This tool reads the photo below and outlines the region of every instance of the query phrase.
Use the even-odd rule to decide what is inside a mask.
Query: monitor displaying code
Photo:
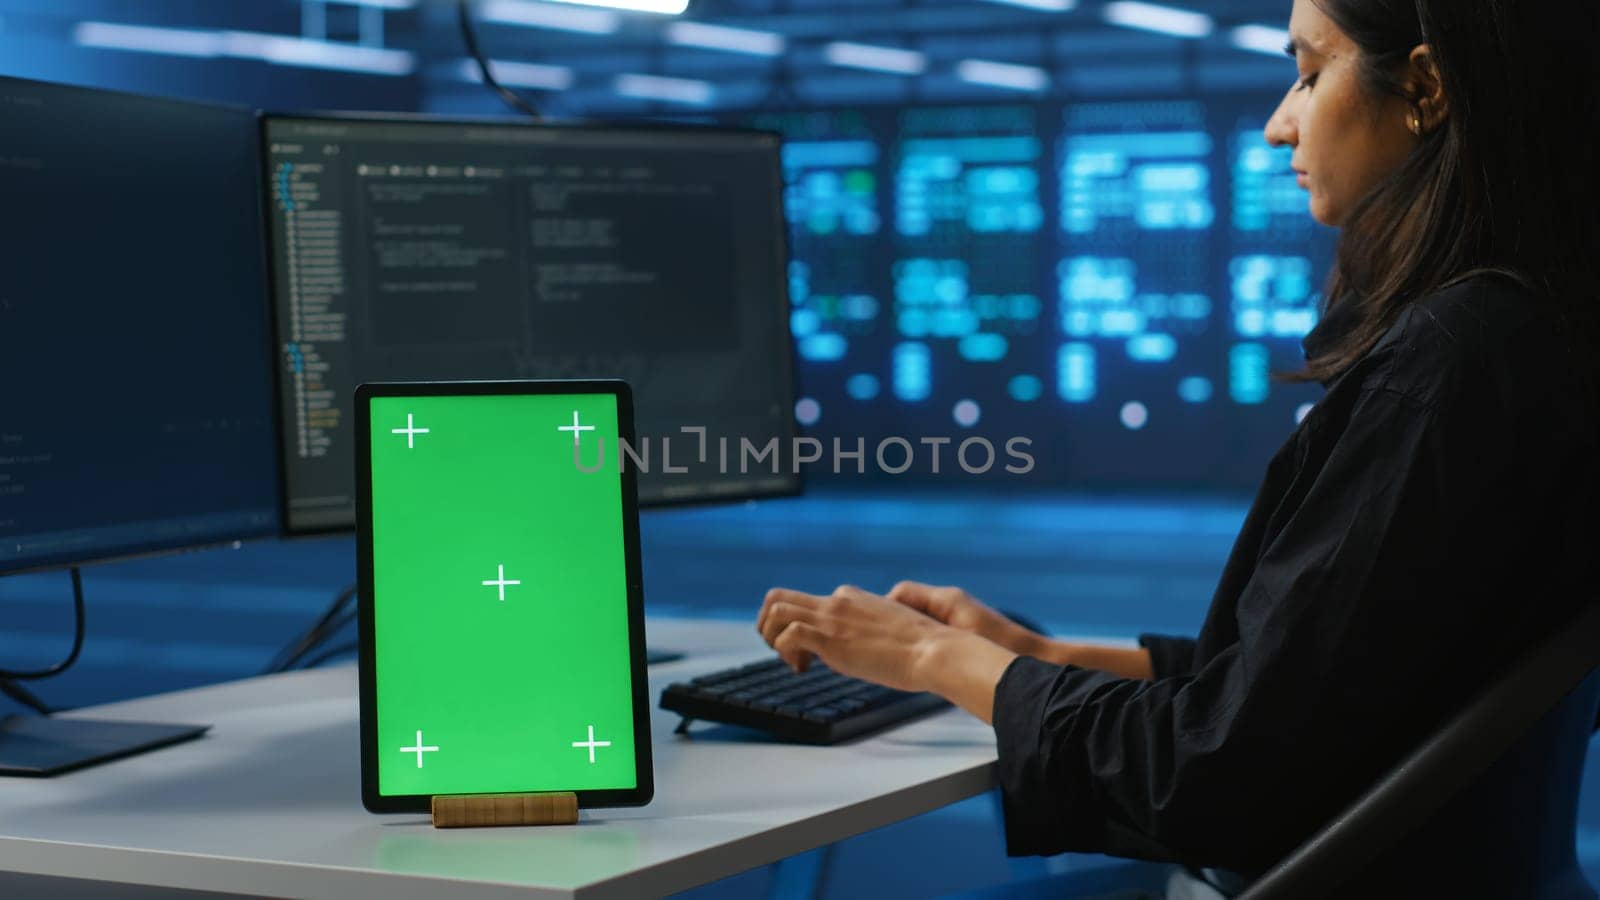
[[[352,390],[360,382],[485,379],[623,378],[635,392],[638,429],[662,461],[637,473],[641,504],[658,504],[787,494],[799,489],[797,473],[727,469],[702,451],[699,437],[787,442],[795,433],[778,137],[766,132],[724,128],[268,117],[265,122],[270,234],[278,345],[287,530],[295,532],[348,529],[354,524]]]

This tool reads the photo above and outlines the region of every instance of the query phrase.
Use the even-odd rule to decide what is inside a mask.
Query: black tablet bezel
[[[429,812],[432,795],[383,795],[379,793],[377,756],[377,718],[375,658],[371,470],[371,425],[370,400],[375,397],[602,394],[615,397],[620,439],[631,444],[634,439],[632,396],[629,386],[621,380],[529,380],[505,381],[370,383],[360,385],[355,392],[359,672],[362,797],[364,807],[374,813]],[[634,789],[576,790],[579,808],[641,806],[650,802],[654,790],[644,628],[642,575],[635,472],[623,465],[619,483],[623,513],[636,774]]]

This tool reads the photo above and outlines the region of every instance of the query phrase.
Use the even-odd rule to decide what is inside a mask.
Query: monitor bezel
[[[632,392],[622,380],[522,380],[518,381],[382,382],[360,384],[355,391],[357,536],[358,666],[362,796],[364,808],[375,813],[429,812],[433,795],[386,795],[379,792],[378,773],[373,571],[373,541],[371,507],[371,399],[382,397],[407,397],[602,394],[615,397],[620,438],[631,443],[634,437]],[[575,791],[579,808],[644,806],[653,798],[654,786],[644,622],[642,570],[634,467],[619,465],[626,575],[635,754],[635,788]]]
[[[773,130],[735,126],[643,120],[562,119],[529,121],[503,117],[443,116],[418,113],[344,111],[289,112],[262,110],[257,112],[260,210],[266,269],[267,305],[272,343],[270,350],[274,394],[273,413],[278,438],[279,534],[287,539],[355,534],[357,521],[344,525],[295,526],[293,513],[289,450],[286,442],[294,424],[287,419],[282,349],[285,339],[280,326],[278,271],[274,210],[269,194],[272,189],[272,159],[268,126],[275,121],[348,122],[359,124],[393,124],[516,129],[583,130],[719,134],[771,139],[771,177],[776,198],[774,227],[779,236],[776,296],[778,319],[784,346],[775,356],[783,366],[784,395],[791,410],[788,420],[791,440],[805,435],[791,411],[798,398],[798,356],[790,325],[789,265],[793,257],[785,205],[785,183],[782,165],[782,134]],[[701,496],[652,499],[637,504],[644,509],[686,508],[795,497],[804,494],[804,478],[793,466],[780,473],[788,476],[785,486]]]

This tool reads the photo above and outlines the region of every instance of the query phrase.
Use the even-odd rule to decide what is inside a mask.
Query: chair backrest
[[[1402,841],[1463,790],[1470,786],[1554,711],[1571,713],[1560,718],[1575,720],[1566,724],[1543,721],[1550,736],[1573,744],[1560,749],[1580,772],[1600,685],[1600,601],[1589,604],[1576,620],[1543,642],[1332,821],[1254,883],[1241,895],[1240,900],[1311,900],[1334,895],[1345,882]],[[1574,835],[1570,814],[1562,834],[1548,837],[1565,839],[1569,856]],[[1575,802],[1575,798],[1535,798],[1535,802]]]

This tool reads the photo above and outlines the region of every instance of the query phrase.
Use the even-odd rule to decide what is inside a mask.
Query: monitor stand
[[[663,664],[683,659],[686,655],[681,651],[665,650],[646,646],[646,659],[647,665]]]
[[[0,719],[0,776],[48,777],[153,750],[199,737],[209,730],[209,725],[182,725],[124,721],[13,715]]]

